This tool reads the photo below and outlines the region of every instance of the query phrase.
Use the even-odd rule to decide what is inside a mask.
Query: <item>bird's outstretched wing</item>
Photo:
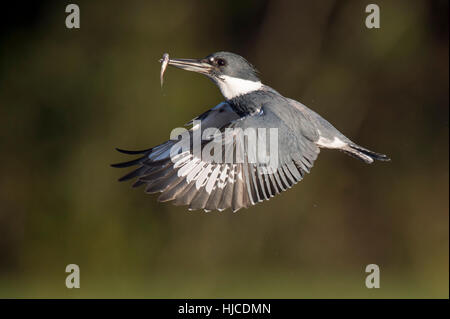
[[[133,186],[145,185],[147,193],[160,193],[159,201],[174,201],[174,205],[189,205],[190,210],[202,209],[206,211],[231,209],[234,211],[251,206],[261,201],[266,200],[291,187],[303,178],[304,174],[308,173],[320,150],[314,142],[304,135],[295,133],[282,119],[268,109],[255,116],[239,117],[227,103],[222,103],[193,120],[200,121],[201,126],[195,125],[200,122],[187,123],[194,125],[188,132],[191,138],[197,130],[215,127],[219,129],[216,136],[201,140],[201,155],[207,150],[209,155],[221,149],[221,159],[205,160],[203,156],[197,156],[191,143],[187,150],[180,146],[179,140],[170,140],[154,148],[141,151],[119,151],[128,154],[139,154],[143,156],[131,161],[112,165],[116,167],[140,166],[136,169],[119,180],[121,181],[137,178]],[[239,133],[249,129],[266,129],[271,134],[275,132],[270,130],[276,128],[277,139],[275,164],[258,162],[258,156],[247,148],[248,136]],[[266,134],[261,145],[265,144],[271,154],[273,145],[268,146],[270,138]],[[226,158],[230,152],[235,155]],[[259,140],[264,137],[257,134]]]

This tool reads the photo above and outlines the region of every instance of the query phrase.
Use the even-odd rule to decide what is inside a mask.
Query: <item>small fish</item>
[[[169,55],[168,53],[164,53],[162,59],[158,60],[162,63],[161,67],[160,78],[161,83],[161,87],[162,89],[164,78],[164,73],[167,67],[169,60]]]

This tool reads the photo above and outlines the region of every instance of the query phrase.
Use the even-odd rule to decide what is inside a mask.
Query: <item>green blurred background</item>
[[[448,1],[374,1],[381,7],[381,29],[368,29],[364,26],[366,1],[198,1],[76,1],[81,11],[81,30],[70,30],[65,28],[65,1],[40,1],[3,7],[0,35],[0,297],[86,297],[185,298],[189,297],[322,298],[334,297],[357,298],[449,297],[449,100]],[[393,162],[368,165],[335,151],[323,151],[310,174],[294,188],[265,203],[237,212],[188,212],[186,208],[157,203],[155,197],[116,181],[127,171],[109,168],[109,164],[129,159],[113,148],[139,149],[151,147],[167,139],[172,128],[178,127],[223,100],[218,89],[203,76],[170,68],[161,91],[158,60],[165,51],[173,57],[203,57],[220,49],[242,54],[261,71],[263,82],[314,109],[357,143],[390,156]],[[65,267],[72,262],[81,267],[81,289],[65,288]],[[365,265],[377,263],[381,270],[381,289],[365,288]]]

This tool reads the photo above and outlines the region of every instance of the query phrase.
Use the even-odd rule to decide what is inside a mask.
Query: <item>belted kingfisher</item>
[[[127,167],[138,165],[137,169],[119,179],[123,181],[136,178],[133,187],[146,185],[146,193],[162,193],[157,200],[164,202],[173,200],[175,205],[189,205],[190,210],[202,209],[206,211],[217,210],[221,211],[230,208],[234,211],[251,206],[261,201],[266,200],[291,187],[302,179],[305,173],[309,173],[319,153],[321,148],[340,150],[367,163],[371,163],[375,160],[386,161],[391,160],[385,155],[376,153],[354,143],[335,128],[325,119],[299,102],[283,96],[272,88],[262,83],[255,68],[244,58],[236,54],[228,52],[216,52],[202,59],[170,59],[166,56],[162,66],[168,65],[205,75],[217,85],[226,100],[197,117],[186,125],[196,124],[188,131],[191,136],[198,130],[203,131],[208,128],[218,128],[222,133],[228,128],[254,129],[268,128],[278,128],[278,153],[277,166],[269,170],[265,169],[257,162],[250,162],[245,155],[243,161],[225,162],[204,161],[193,154],[192,150],[176,152],[177,156],[171,156],[171,150],[178,141],[170,140],[155,147],[140,151],[116,150],[126,154],[138,154],[142,156],[132,161],[111,165],[115,167]],[[201,148],[206,147],[211,140],[202,141]],[[235,148],[238,143],[229,144]]]

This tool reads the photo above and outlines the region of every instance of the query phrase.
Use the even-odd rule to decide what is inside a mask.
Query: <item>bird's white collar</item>
[[[262,85],[261,81],[256,81],[246,80],[234,77],[223,75],[216,82],[216,83],[224,97],[227,99],[231,99],[237,96],[249,93],[261,89]]]

